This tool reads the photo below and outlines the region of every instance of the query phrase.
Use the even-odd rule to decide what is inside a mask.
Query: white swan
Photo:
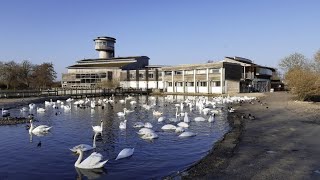
[[[177,127],[171,124],[167,124],[161,127],[163,128],[160,129],[167,130],[175,130],[176,128]]]
[[[184,117],[184,122],[189,123],[187,122],[191,122],[190,121],[188,117],[188,113],[186,112],[185,112]]]
[[[152,139],[157,139],[158,137],[158,135],[154,132],[150,132],[152,133],[147,133],[140,137],[143,139],[151,140]]]
[[[209,122],[213,122],[214,120],[213,116],[211,115],[210,114],[208,121]]]
[[[180,122],[177,124],[179,127],[187,128],[190,127],[188,126],[190,125],[185,122]]]
[[[23,107],[19,110],[22,112],[24,112],[28,111],[28,108],[27,107]]]
[[[92,126],[94,132],[97,132],[102,133],[103,127],[103,122],[101,119],[101,125],[99,126]]]
[[[95,144],[96,138],[96,137],[98,134],[99,133],[95,133],[93,141],[93,146],[91,146],[87,144],[80,144],[76,146],[75,146],[71,149],[70,149],[71,151],[76,153],[77,151],[77,149],[79,149],[84,152],[84,151],[88,151],[93,149],[96,148],[96,142]]]
[[[179,126],[179,128],[178,126],[175,130],[176,133],[180,133],[185,131],[185,129],[184,128]]]
[[[160,122],[164,121],[165,117],[161,116],[163,117],[159,117],[158,120],[158,122]]]
[[[4,110],[4,108],[2,108],[2,116],[4,117],[5,116],[9,116],[10,114],[8,110]]]
[[[37,107],[37,112],[45,112],[46,110],[47,109]]]
[[[137,123],[134,123],[133,127],[136,128],[140,128],[144,127],[144,123],[140,122],[135,122]]]
[[[30,124],[29,133],[39,134],[40,133],[46,133],[53,127],[50,127],[46,125],[40,125],[36,127],[33,126],[32,120],[30,120]]]
[[[155,132],[151,129],[147,128],[141,128],[138,133],[140,135],[144,135],[149,133],[153,133]]]
[[[35,108],[37,106],[33,103],[32,103],[30,104],[29,105],[29,109],[31,110]]]
[[[120,117],[122,117],[126,115],[126,110],[128,109],[124,108],[123,111],[124,112],[119,112],[116,114]]]
[[[153,115],[156,116],[161,116],[163,113],[162,112],[153,110]]]
[[[119,128],[122,129],[126,129],[126,124],[127,120],[122,121],[124,122],[120,122]]]
[[[201,121],[206,121],[206,119],[202,117],[197,117],[193,120],[198,122]]]
[[[144,125],[145,128],[151,128],[149,129],[153,128],[152,124],[150,122],[146,122]]]
[[[83,169],[91,169],[102,168],[104,165],[108,160],[107,160],[100,162],[102,160],[103,156],[99,153],[94,152],[84,160],[81,163],[81,161],[83,157],[83,151],[81,149],[77,149],[77,153],[79,153],[80,154],[77,160],[74,165],[75,165],[75,167]]]
[[[183,132],[183,133],[178,136],[181,137],[191,137],[196,136],[196,133],[190,132]]]
[[[115,160],[117,160],[128,157],[133,155],[134,151],[134,148],[130,149],[132,148],[125,148],[120,152]]]

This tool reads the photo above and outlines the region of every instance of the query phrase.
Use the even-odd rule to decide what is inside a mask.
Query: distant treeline
[[[29,89],[44,88],[48,88],[52,87],[55,83],[56,75],[57,74],[54,69],[53,64],[46,62],[39,65],[33,64],[27,60],[25,60],[20,63],[13,61],[4,62],[0,61],[0,89]]]
[[[314,57],[310,59],[307,58],[303,55],[299,53],[294,53],[280,60],[279,66],[281,67],[284,72],[284,82],[288,87],[293,94],[297,96],[299,100],[306,100],[319,101],[320,95],[320,49],[314,55]]]

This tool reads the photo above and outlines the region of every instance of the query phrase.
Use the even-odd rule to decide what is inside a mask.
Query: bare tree
[[[33,65],[30,61],[26,60],[25,60],[20,64],[19,77],[20,79],[22,84],[23,84],[27,87],[29,88],[31,81],[32,77],[32,73],[35,65]]]
[[[19,74],[18,76],[19,70],[19,65],[13,61],[8,61],[10,62],[3,63],[1,64],[0,69],[0,76],[2,80],[2,81],[6,86],[7,90],[8,89],[11,87],[15,89],[19,84]]]
[[[279,66],[284,72],[288,72],[290,70],[294,68],[305,68],[309,66],[309,63],[307,58],[303,55],[299,53],[294,53],[280,60]]]
[[[34,87],[40,88],[44,88],[51,87],[56,77],[56,73],[55,71],[52,63],[44,63],[40,65],[35,65],[32,75],[31,74],[32,79],[32,83]]]

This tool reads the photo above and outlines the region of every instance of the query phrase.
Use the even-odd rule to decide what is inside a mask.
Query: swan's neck
[[[76,162],[75,163],[75,167],[78,167],[79,166],[81,161],[83,157],[83,153],[80,149],[79,154],[79,156]]]
[[[30,132],[31,134],[34,127],[32,122],[30,122],[29,134]]]
[[[103,122],[101,122],[101,132],[103,129]]]

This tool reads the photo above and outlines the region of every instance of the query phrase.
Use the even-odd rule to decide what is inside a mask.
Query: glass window
[[[165,75],[172,75],[172,72],[170,71],[165,71]]]
[[[206,74],[206,69],[198,69],[197,71],[196,69],[196,74]]]
[[[209,73],[217,74],[220,73],[220,69],[215,68],[211,68],[210,70],[209,68]]]
[[[144,77],[143,74],[140,73],[139,76],[139,78],[143,78]]]
[[[112,80],[112,73],[113,75],[112,71],[108,71],[107,74],[108,72],[108,80]]]
[[[168,85],[170,87],[172,87],[172,82],[169,82]]]
[[[175,75],[178,75],[182,74],[182,71],[175,71]]]
[[[200,82],[200,86],[202,87],[206,87],[207,86],[207,82]]]
[[[148,78],[152,78],[150,79],[154,78],[154,75],[153,74],[148,74]]]

